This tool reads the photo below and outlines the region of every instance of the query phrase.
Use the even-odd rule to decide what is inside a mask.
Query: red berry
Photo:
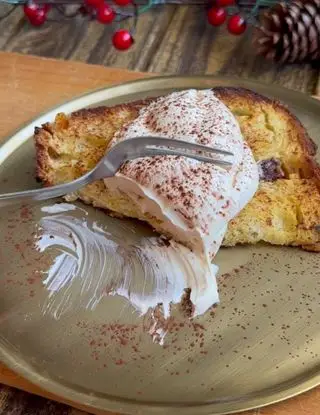
[[[238,15],[235,15],[231,16],[228,22],[228,30],[231,34],[238,35],[242,34],[246,29],[247,25],[246,22],[242,16]]]
[[[213,7],[209,9],[207,13],[207,18],[209,23],[214,26],[218,26],[223,24],[225,22],[227,15],[226,10],[221,7]]]
[[[97,9],[97,13],[96,17],[99,22],[104,24],[108,24],[112,22],[113,21],[115,17],[115,13],[113,9],[108,5],[104,3]]]
[[[40,26],[45,23],[46,19],[47,19],[46,12],[44,9],[39,9],[36,13],[36,14],[31,17],[28,18],[30,23],[34,26]]]
[[[104,0],[85,0],[84,2],[86,6],[94,8],[98,8],[104,4]]]
[[[50,5],[49,4],[39,5],[35,3],[31,2],[28,3],[23,6],[25,16],[29,18],[29,19],[35,17],[38,13],[39,10],[43,10],[46,14],[49,11],[50,7]]]
[[[227,7],[235,4],[235,0],[216,0],[215,3],[216,6],[221,7]]]
[[[25,15],[28,19],[31,24],[35,26],[39,26],[43,24],[46,20],[47,16],[46,15],[50,8],[50,5],[47,4],[41,5],[36,4],[36,3],[31,2],[25,5],[24,6],[24,13]]]
[[[38,10],[39,10],[39,6],[37,4],[33,3],[28,3],[23,7],[25,16],[29,18],[29,19],[35,16],[36,15]]]
[[[128,5],[133,1],[129,0],[114,0],[114,3],[118,5],[119,6],[126,6]]]
[[[132,37],[129,31],[124,29],[120,29],[114,33],[112,40],[114,47],[119,50],[126,50],[130,48],[134,42]]]

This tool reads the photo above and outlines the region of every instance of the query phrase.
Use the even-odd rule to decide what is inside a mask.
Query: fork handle
[[[90,173],[89,173],[69,183],[59,185],[50,187],[25,191],[2,194],[0,194],[0,207],[2,207],[14,204],[26,202],[35,202],[54,198],[62,196],[75,191],[84,186],[92,181],[92,177]]]

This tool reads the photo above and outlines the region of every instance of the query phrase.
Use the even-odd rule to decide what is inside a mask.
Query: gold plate
[[[319,279],[320,255],[293,248],[272,247],[264,245],[221,249],[216,260],[220,268],[220,305],[215,312],[210,311],[193,321],[174,323],[165,341],[165,347],[155,344],[145,330],[145,319],[138,316],[124,298],[117,296],[104,296],[93,310],[86,308],[87,303],[79,304],[76,288],[74,292],[66,291],[59,296],[52,296],[43,284],[46,272],[58,254],[55,248],[40,254],[33,245],[39,232],[39,221],[44,215],[40,208],[52,202],[35,206],[1,208],[0,222],[1,243],[0,260],[1,277],[0,312],[0,358],[9,367],[34,383],[57,395],[91,407],[122,413],[143,414],[224,414],[269,404],[308,390],[320,383]],[[53,119],[57,112],[69,112],[88,106],[109,105],[167,93],[177,89],[206,88],[218,85],[247,87],[255,91],[281,100],[300,118],[314,140],[319,142],[319,125],[320,103],[304,95],[277,87],[248,81],[213,77],[162,77],[129,83],[93,92],[51,110],[23,128],[5,142],[0,149],[0,174],[1,192],[25,189],[37,186],[34,180],[34,149],[31,137],[34,126]],[[76,217],[94,221],[120,239],[133,241],[150,231],[144,226],[134,222],[115,219],[98,210],[76,203],[82,209],[69,213]]]

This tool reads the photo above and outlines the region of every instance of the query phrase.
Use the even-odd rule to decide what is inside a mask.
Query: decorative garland
[[[112,42],[115,48],[123,51],[129,49],[134,43],[134,35],[139,15],[147,11],[157,5],[166,3],[183,4],[189,3],[177,0],[170,1],[156,0],[150,0],[147,4],[139,5],[133,0],[89,0],[0,0],[0,4],[4,3],[9,5],[9,11],[2,15],[0,19],[7,17],[10,14],[19,6],[23,9],[24,16],[32,26],[41,26],[47,22],[55,19],[49,18],[53,9],[57,10],[62,18],[69,19],[80,15],[90,20],[95,20],[102,24],[120,23],[130,18],[133,22],[131,30],[119,28],[115,31],[112,37]],[[255,25],[257,16],[261,8],[269,7],[277,3],[277,0],[214,0],[208,3],[200,1],[191,1],[192,4],[202,4],[206,6],[208,23],[213,26],[219,26],[227,23],[228,32],[234,35],[239,35],[245,32],[248,24]],[[71,4],[75,10],[70,12]]]
[[[220,26],[227,22],[227,28],[230,34],[236,35],[240,35],[244,33],[248,25],[256,25],[257,16],[262,8],[269,7],[277,3],[277,0],[259,0],[255,1],[245,0],[240,1],[230,0],[214,0],[209,8],[207,12],[207,22],[213,26]]]

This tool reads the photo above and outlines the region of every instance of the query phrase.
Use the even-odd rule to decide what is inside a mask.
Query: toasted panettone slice
[[[262,178],[259,188],[254,198],[230,224],[223,244],[229,246],[264,241],[272,244],[301,246],[309,250],[320,251],[320,234],[317,230],[320,220],[319,168],[314,159],[316,148],[301,123],[281,104],[245,89],[243,88],[214,88],[215,95],[227,105],[237,118],[245,139],[253,151],[256,160],[263,163],[267,160],[276,160],[280,167],[281,175]],[[94,167],[104,154],[113,135],[125,124],[137,117],[141,108],[149,101],[131,103],[109,108],[102,107],[78,111],[69,115],[58,114],[54,123],[46,124],[35,130],[35,141],[37,152],[37,176],[46,185],[53,185],[70,181],[82,175]],[[147,217],[140,217],[132,200],[125,194],[121,200],[110,193],[102,181],[98,181],[77,192],[75,196],[92,205],[107,209],[113,214],[120,214],[148,221]]]

